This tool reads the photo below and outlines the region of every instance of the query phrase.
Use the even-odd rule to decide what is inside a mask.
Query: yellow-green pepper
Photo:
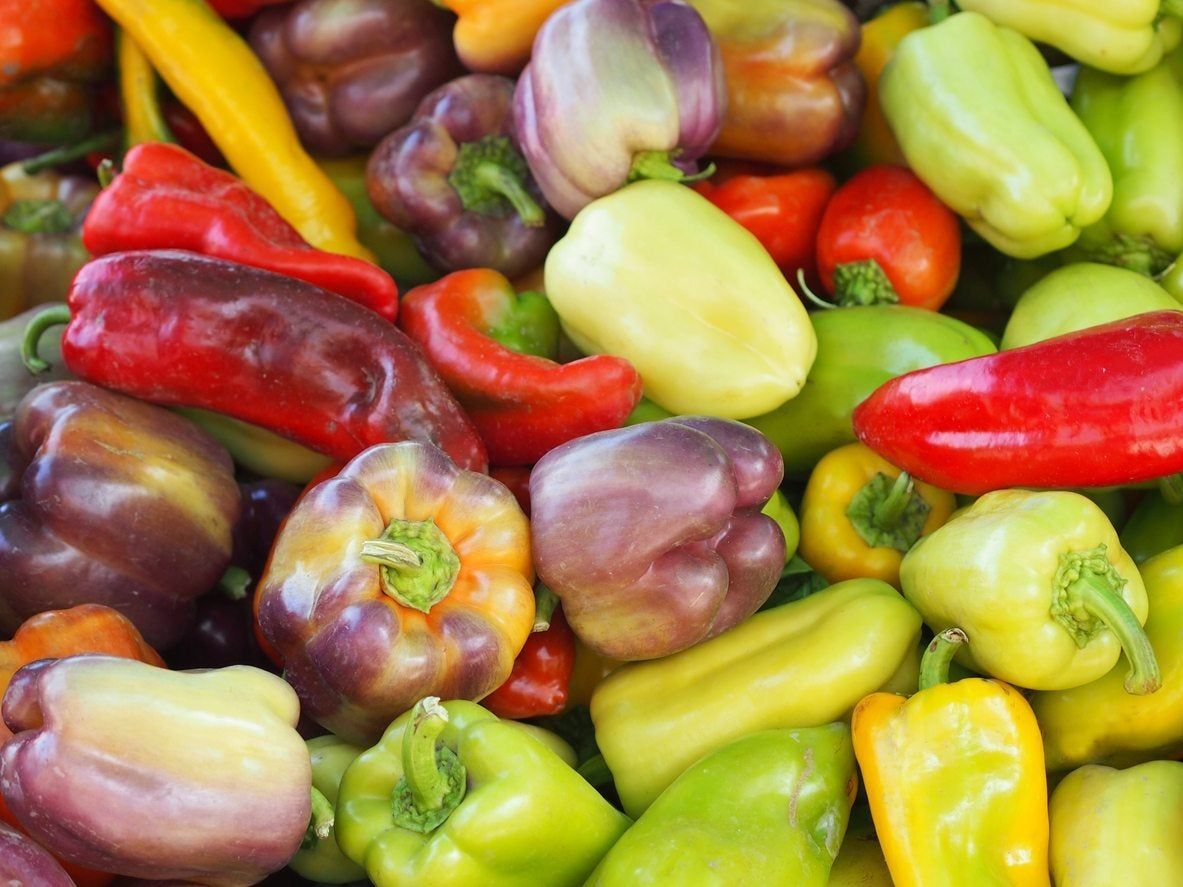
[[[301,877],[323,884],[342,884],[365,878],[365,870],[342,854],[335,838],[334,808],[337,802],[340,783],[345,771],[364,750],[331,734],[306,741],[312,768],[312,812],[313,818],[300,849],[288,864]]]

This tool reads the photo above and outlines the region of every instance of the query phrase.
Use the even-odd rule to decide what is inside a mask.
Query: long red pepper
[[[886,459],[917,478],[947,490],[975,494],[1008,487],[1083,487],[1115,485],[1157,479],[1183,471],[1183,311],[1160,311],[1114,322],[1021,348],[913,372],[887,382],[853,411],[855,435]]]

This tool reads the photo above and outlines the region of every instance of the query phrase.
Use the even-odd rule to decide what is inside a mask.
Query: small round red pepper
[[[499,717],[519,719],[559,714],[566,707],[575,661],[575,642],[574,635],[562,614],[561,608],[556,607],[549,619],[549,626],[544,630],[536,630],[530,636],[516,659],[510,675],[503,684],[482,700],[481,704]]]

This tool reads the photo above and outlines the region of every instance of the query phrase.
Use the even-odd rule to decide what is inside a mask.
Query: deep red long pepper
[[[1140,482],[1183,472],[1183,311],[1161,311],[1129,318],[1013,350],[913,372],[885,383],[853,411],[855,435],[887,460],[917,478],[947,490],[971,494],[1011,487],[1094,487]]]

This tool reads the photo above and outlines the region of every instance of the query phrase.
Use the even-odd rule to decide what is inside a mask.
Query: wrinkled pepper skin
[[[668,181],[640,181],[587,207],[550,252],[545,265],[545,292],[559,315],[565,332],[583,353],[617,355],[630,361],[643,378],[646,396],[671,412],[741,419],[773,410],[799,393],[816,355],[817,342],[804,307],[758,240],[709,201],[684,186]]]
[[[793,884],[802,887],[824,887],[843,838],[857,784],[849,727],[838,723],[802,729],[761,731],[733,742],[698,761],[669,786],[611,850],[588,882],[586,887],[633,887],[678,884],[724,887],[744,883]]]
[[[24,619],[44,611],[88,603],[102,603],[126,615],[154,648],[165,649],[178,640],[193,618],[193,599],[212,587],[230,561],[232,528],[240,513],[240,496],[230,459],[219,445],[185,420],[153,406],[81,382],[63,381],[36,388],[21,403],[13,422],[16,464],[8,467],[21,481],[15,496],[0,505],[0,625],[5,632],[15,631]]]
[[[1110,205],[1113,183],[1104,157],[1087,130],[1072,112],[1035,46],[1019,33],[995,26],[984,16],[971,12],[955,14],[941,23],[912,32],[902,40],[879,80],[881,106],[910,166],[942,201],[965,218],[970,227],[1001,252],[1019,258],[1031,258],[1068,246],[1076,240],[1082,228],[1099,220]]]
[[[31,839],[0,821],[0,878],[4,883],[13,887],[75,887],[75,882],[51,854]]]
[[[549,452],[533,468],[530,481],[532,542],[539,579],[559,596],[572,629],[592,650],[615,660],[639,660],[666,656],[724,632],[746,619],[767,599],[785,563],[785,538],[776,521],[760,512],[784,476],[780,455],[762,435],[741,423],[707,417],[684,417],[586,436]]]
[[[722,129],[711,150],[715,154],[791,166],[809,165],[847,146],[855,136],[866,97],[865,82],[853,59],[859,46],[860,34],[857,18],[837,0],[689,0],[702,15],[720,47],[727,88],[726,112]]]
[[[1121,771],[1099,766],[1085,766],[1064,777],[1052,794],[1050,805],[1051,827],[1051,868],[1057,887],[1109,887],[1116,884],[1173,884],[1183,882],[1183,848],[1177,839],[1183,828],[1183,762],[1152,761]]]
[[[535,39],[531,60],[518,81],[514,97],[514,124],[528,165],[550,206],[569,220],[588,204],[638,178],[681,179],[706,152],[718,132],[725,103],[723,72],[718,50],[700,15],[682,0],[577,0],[561,7],[548,18]]]
[[[328,810],[319,811],[314,805],[312,828],[321,827],[321,833],[313,830],[290,862],[289,867],[302,877],[317,883],[340,884],[363,880],[365,876],[364,869],[344,855],[337,843],[335,833],[335,822],[325,824],[324,817],[334,810],[338,801],[340,784],[346,770],[365,749],[348,743],[332,734],[311,739],[306,742],[311,764],[313,789],[321,793],[329,805]]]
[[[371,147],[409,119],[417,104],[428,92],[461,72],[452,48],[449,15],[420,0],[300,0],[295,3],[264,11],[251,25],[250,44],[276,82],[302,143],[315,153],[338,154]]]
[[[438,5],[453,12],[458,16],[453,33],[454,47],[465,67],[471,71],[509,75],[517,74],[529,59],[534,38],[546,19],[567,0],[431,0]]]
[[[334,477],[308,490],[285,523],[257,591],[257,614],[262,633],[283,659],[286,676],[299,693],[305,714],[343,738],[360,743],[375,740],[390,723],[427,693],[445,693],[454,698],[480,699],[505,681],[531,630],[534,616],[533,574],[528,522],[510,491],[487,476],[461,470],[436,448],[413,442],[369,448]],[[370,550],[385,543],[408,549],[421,566],[383,559],[383,552]]]
[[[0,789],[7,804],[34,838],[62,858],[95,868],[143,878],[192,880],[210,887],[246,887],[283,866],[297,850],[309,822],[311,777],[308,753],[294,726],[300,713],[295,693],[281,678],[245,665],[207,672],[172,672],[134,661],[94,654],[34,662],[16,674],[4,699],[3,718],[17,735],[0,749]]]
[[[1162,688],[1152,695],[1134,696],[1124,691],[1125,663],[1119,662],[1108,674],[1091,683],[1068,690],[1032,694],[1031,702],[1043,733],[1048,770],[1056,773],[1088,763],[1102,763],[1121,767],[1183,752],[1183,648],[1178,641],[1183,630],[1183,547],[1175,547],[1148,560],[1141,568],[1150,609],[1145,628],[1162,670]]]
[[[435,718],[447,718],[436,740],[431,740],[429,766],[434,771],[446,757],[459,762],[458,779],[466,785],[457,805],[435,829],[423,834],[400,824],[398,787],[407,785],[404,743],[422,709],[418,707],[394,721],[376,746],[363,753],[347,771],[341,784],[337,814],[338,841],[348,857],[363,865],[375,887],[416,887],[420,885],[449,885],[577,887],[629,825],[629,820],[613,807],[547,746],[514,722],[502,721],[471,701],[434,702]]]
[[[611,770],[626,813],[638,817],[684,770],[706,754],[748,734],[767,729],[820,726],[843,718],[859,700],[886,684],[905,661],[913,657],[921,625],[920,614],[890,586],[872,578],[835,584],[805,599],[760,612],[728,632],[679,654],[652,662],[628,664],[612,672],[593,692],[591,710],[598,744]],[[749,699],[753,685],[762,688],[759,704],[737,706],[737,700]]]
[[[852,410],[880,386],[894,377],[919,369],[994,353],[996,345],[979,330],[944,314],[901,305],[875,305],[814,312],[808,316],[818,342],[817,356],[800,393],[781,407],[745,421],[769,437],[782,453],[787,473],[796,477],[807,473],[831,450],[856,440],[851,423]]]

